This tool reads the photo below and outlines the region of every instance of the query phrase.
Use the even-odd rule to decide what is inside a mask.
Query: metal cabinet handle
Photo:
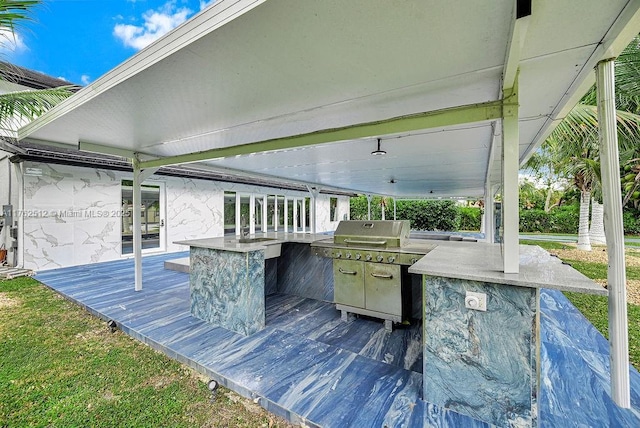
[[[340,273],[348,275],[355,275],[358,273],[355,271],[348,271],[344,270],[341,268],[338,269]]]
[[[381,274],[373,273],[372,271],[371,275],[372,277],[384,279],[393,279],[393,275],[389,274]]]

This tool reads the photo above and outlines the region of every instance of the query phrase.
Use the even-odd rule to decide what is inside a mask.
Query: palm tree
[[[553,159],[559,163],[581,193],[579,230],[578,235],[578,249],[591,250],[589,227],[589,205],[593,191],[599,189],[600,177],[596,90],[593,86],[589,91],[556,128],[545,143],[542,150],[551,153]],[[618,134],[622,154],[628,152],[638,154],[638,143],[640,139],[640,80],[640,35],[636,37],[616,60],[616,95]],[[592,221],[594,232],[598,233],[600,242],[604,243],[604,230],[600,204],[596,200],[594,217]]]
[[[7,131],[14,131],[26,121],[32,120],[39,116],[58,103],[71,95],[77,87],[73,85],[67,85],[56,88],[39,90],[29,90],[0,94],[0,129]],[[0,45],[7,43],[11,37],[15,37],[15,33],[21,22],[29,20],[27,13],[30,9],[40,4],[42,0],[0,0],[0,37]]]

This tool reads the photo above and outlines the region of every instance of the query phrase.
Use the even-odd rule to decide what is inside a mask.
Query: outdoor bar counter
[[[326,239],[328,235],[297,233],[269,232],[250,236],[245,238],[253,242],[240,242],[240,238],[231,237],[206,238],[174,242],[190,246],[190,277],[191,313],[200,319],[244,335],[250,335],[265,328],[265,295],[275,291],[299,295],[320,300],[333,300],[331,284],[324,283],[325,270],[331,270],[330,262],[312,256],[309,247],[309,243],[322,239]],[[309,278],[319,278],[322,282],[304,280]]]
[[[547,288],[584,293],[606,295],[608,291],[538,246],[520,246],[520,274],[505,274],[502,270],[502,248],[500,244],[420,239],[415,245],[430,249],[428,253],[408,269],[411,274],[422,275],[423,400],[498,426],[537,426],[537,400],[540,382],[540,288]],[[333,300],[332,260],[316,256],[310,252],[310,243],[331,239],[326,235],[279,233],[258,234],[271,240],[261,242],[239,243],[238,238],[226,237],[180,241],[176,243],[190,246],[190,270],[191,312],[196,317],[244,335],[250,335],[265,328],[265,296],[270,288],[282,292],[328,301]],[[486,302],[486,310],[469,308],[474,296]]]
[[[608,291],[538,246],[520,245],[520,274],[505,274],[502,270],[501,244],[437,241],[435,248],[409,269],[412,274],[423,274],[423,398],[427,401],[459,412],[498,426],[537,426],[537,400],[540,382],[540,287],[584,293],[606,295]],[[470,309],[464,304],[469,292],[486,296],[486,311]]]

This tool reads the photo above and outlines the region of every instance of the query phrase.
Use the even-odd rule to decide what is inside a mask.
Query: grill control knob
[[[349,259],[351,259],[352,255],[350,252],[347,252],[346,254],[346,258]]]
[[[361,259],[361,255],[360,253],[356,253],[355,258],[356,260],[360,260]]]
[[[389,256],[388,258],[388,262],[390,263],[394,263],[395,259],[395,257],[393,256]]]
[[[367,254],[365,258],[367,262],[368,261],[371,261],[372,259],[372,258],[371,254]]]
[[[338,252],[335,254],[336,258],[340,258],[342,257],[342,253],[340,252]]]
[[[380,262],[381,262],[385,259],[384,258],[382,255],[378,255],[377,257],[377,261]]]

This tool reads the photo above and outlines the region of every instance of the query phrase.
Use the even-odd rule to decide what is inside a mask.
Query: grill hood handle
[[[346,238],[344,241],[345,243],[350,244],[372,245],[383,245],[388,244],[386,240],[373,241],[365,240],[358,240]]]

